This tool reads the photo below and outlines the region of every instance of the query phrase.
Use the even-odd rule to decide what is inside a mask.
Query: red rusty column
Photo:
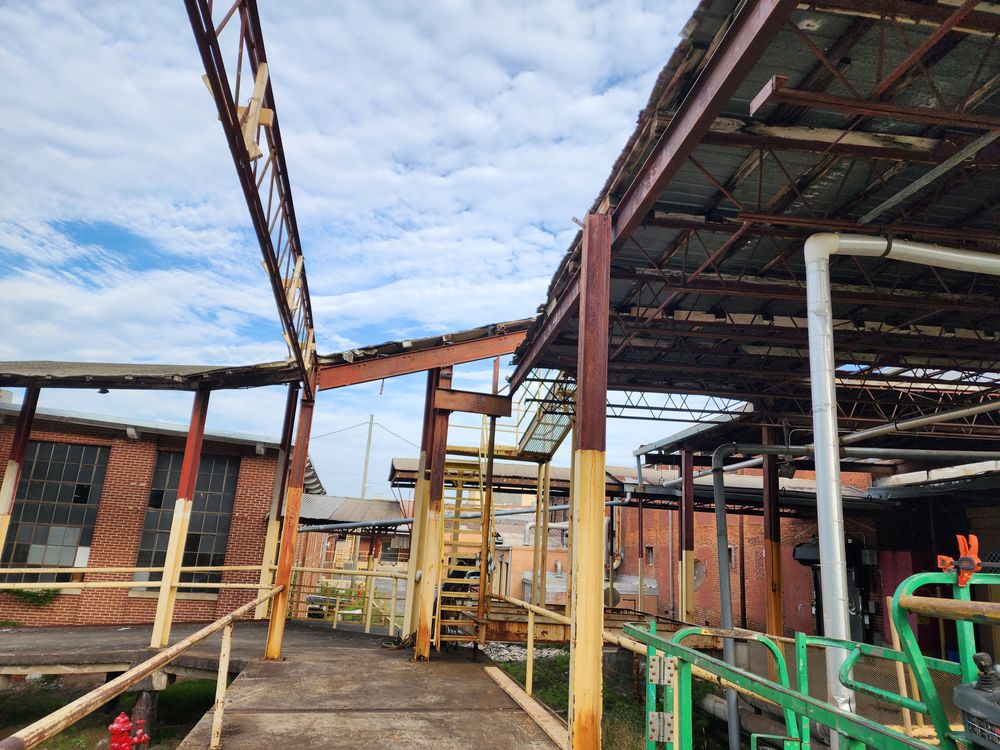
[[[163,567],[150,647],[161,648],[168,645],[172,618],[185,547],[186,537],[198,472],[210,393],[210,390],[198,390],[195,395],[184,452],[168,545]]]
[[[0,487],[0,553],[2,553],[23,465],[24,457],[41,388],[32,385],[26,389],[15,428],[12,447]]]
[[[679,560],[680,564],[679,587],[679,620],[690,623],[694,621],[694,566],[695,560],[694,551],[695,541],[694,518],[694,458],[691,450],[681,450],[681,497],[679,513]]]
[[[291,383],[288,387],[277,460],[274,487],[270,512],[266,524],[265,539],[259,581],[261,587],[258,591],[258,596],[262,596],[270,586],[275,572],[272,567],[275,563],[281,524],[282,507],[287,486],[298,399],[299,383]],[[267,615],[270,602],[263,602],[255,608],[254,619],[264,619]]]
[[[610,216],[590,214],[584,224],[580,278],[579,324],[577,362],[576,420],[573,479],[573,522],[572,597],[570,658],[569,713],[570,746],[576,750],[601,750],[604,556],[603,531],[606,482],[605,456],[611,237]]]
[[[281,655],[283,636],[288,605],[290,584],[303,490],[304,478],[308,456],[309,439],[314,408],[314,399],[309,397],[308,391],[303,391],[299,409],[299,419],[283,513],[283,522],[275,582],[275,586],[282,586],[283,590],[272,599],[265,655],[265,659],[279,659]]]
[[[778,469],[780,457],[766,454],[763,458],[763,520],[765,577],[766,633],[780,636],[784,634],[782,569],[781,571],[781,535],[779,510],[780,502],[780,493]],[[762,436],[764,445],[771,445],[777,443],[774,428],[764,427]]]

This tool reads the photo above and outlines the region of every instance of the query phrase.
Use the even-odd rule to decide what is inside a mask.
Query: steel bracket
[[[673,714],[664,712],[649,712],[647,719],[647,736],[648,740],[659,743],[672,742],[674,733],[674,719]]]
[[[663,654],[658,654],[649,658],[648,679],[650,684],[663,685],[673,685],[675,666],[673,659]]]

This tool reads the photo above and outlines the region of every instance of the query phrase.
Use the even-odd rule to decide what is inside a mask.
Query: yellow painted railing
[[[157,654],[108,682],[8,737],[0,742],[0,750],[29,750],[54,736],[165,666],[193,647],[221,630],[223,634],[218,667],[216,695],[210,747],[214,750],[220,747],[223,716],[228,677],[228,668],[231,649],[233,624],[237,619],[251,611],[261,603],[268,601],[280,591],[280,587],[275,587],[263,595],[233,611],[173,645],[162,649]]]

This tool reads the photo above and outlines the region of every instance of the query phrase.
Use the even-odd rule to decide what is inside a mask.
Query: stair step
[[[473,635],[457,634],[455,635],[441,633],[441,641],[458,642],[471,642],[479,640],[479,635]]]

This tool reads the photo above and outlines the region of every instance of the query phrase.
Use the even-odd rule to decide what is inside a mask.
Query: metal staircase
[[[489,598],[489,572],[483,564],[484,552],[487,561],[491,554],[491,519],[486,518],[485,465],[484,461],[454,461],[446,463],[445,474],[444,519],[441,543],[441,574],[435,611],[434,645],[438,647],[443,643],[484,641],[485,636],[485,611]],[[480,576],[486,577],[486,586],[480,585]],[[462,518],[472,514],[478,514],[478,518]]]

